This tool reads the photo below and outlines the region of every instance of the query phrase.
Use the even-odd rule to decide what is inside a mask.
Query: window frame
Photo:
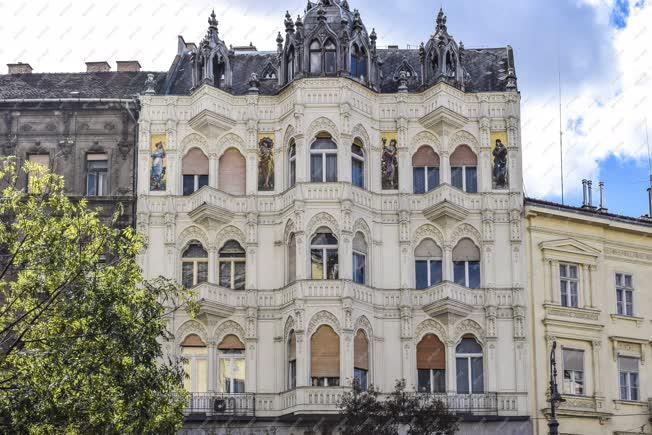
[[[190,174],[182,174],[182,192],[183,196],[189,196],[196,192],[201,188],[208,185],[208,175]],[[185,189],[185,183],[186,177],[193,177],[193,188],[192,192],[186,194]],[[200,184],[201,177],[205,177],[205,184]]]
[[[222,263],[229,263],[230,275],[230,284],[229,289],[234,290],[241,291],[246,289],[246,256],[247,258],[246,250],[239,241],[232,239],[228,239],[222,246],[218,251],[217,262],[217,282],[221,287],[222,280],[221,271],[221,267],[220,267]],[[220,252],[224,248],[225,244],[232,240],[237,242],[239,246],[243,249],[244,253],[242,257],[223,257]],[[242,288],[235,288],[235,263],[243,263],[245,272],[244,276],[244,280]]]
[[[293,141],[291,141],[289,146],[288,153],[288,188],[293,188],[296,184],[296,162],[297,158],[296,151],[296,143]]]
[[[218,381],[222,378],[221,374],[222,367],[221,360],[229,360],[232,366],[238,360],[243,360],[244,376],[242,388],[242,391],[234,391],[235,382],[235,378],[230,378],[229,388],[228,389],[232,391],[226,391],[225,385],[220,382],[219,389],[221,393],[228,394],[241,394],[246,392],[246,364],[245,351],[243,350],[223,351],[219,351],[217,364],[218,370]],[[223,377],[226,379],[226,376]]]
[[[330,135],[322,137],[317,136],[310,146],[310,162],[309,166],[310,172],[310,183],[330,183],[338,181],[338,146]],[[315,156],[321,156],[321,180],[315,180],[313,176],[313,164],[312,157]],[[335,156],[335,180],[328,180],[327,167],[327,156]],[[334,148],[323,148],[317,149],[313,148],[318,140],[329,140],[334,146]]]
[[[201,243],[197,241],[192,242],[187,244],[185,248],[183,249],[181,257],[181,278],[182,284],[188,288],[192,288],[199,284],[203,283],[208,282],[208,265],[209,261],[208,256],[208,252],[206,257],[188,257],[184,256],[185,252],[189,249],[191,245],[195,244],[199,246],[206,252],[207,252]],[[184,264],[192,264],[192,283],[191,287],[187,287],[184,281]],[[205,264],[206,268],[206,281],[199,281],[199,263]]]
[[[109,161],[107,153],[86,153],[86,196],[90,197],[103,196],[107,196],[109,193]],[[94,175],[94,194],[89,193],[90,177]],[[104,168],[95,168],[91,169],[91,165],[97,162],[104,162]],[[104,155],[104,159],[89,159],[89,154]]]
[[[443,282],[443,259],[435,257],[415,257],[415,289],[422,290],[426,289]],[[417,262],[426,262],[427,282],[427,287],[422,288],[417,286],[418,279],[417,276],[417,267],[416,269]],[[442,277],[438,282],[433,282],[432,277],[432,270],[431,270],[433,262],[439,262],[441,270]]]
[[[480,269],[481,263],[480,261],[472,261],[466,260],[462,261],[458,260],[453,262],[453,282],[457,283],[455,277],[455,263],[464,263],[464,282],[463,286],[467,288],[477,289],[478,288],[482,288],[481,278],[482,274]],[[478,287],[470,287],[470,263],[477,263],[480,270],[478,278]]]
[[[574,263],[560,262],[559,265],[559,287],[560,305],[564,307],[573,308],[579,308],[580,304],[580,296],[581,292],[580,281],[580,269],[579,264]],[[573,306],[573,300],[572,283],[576,283],[575,290],[575,296],[576,304]],[[571,268],[575,269],[575,277],[570,276]],[[567,274],[562,275],[562,270],[567,270]],[[564,292],[567,295],[564,297]]]
[[[617,315],[629,317],[635,317],[634,306],[634,296],[633,273],[616,272],[615,275],[616,303],[616,311]],[[629,285],[627,285],[627,278],[629,278]],[[630,302],[627,302],[627,298],[628,294]],[[629,305],[629,313],[627,309]]]
[[[455,368],[455,372],[456,380],[458,377],[458,363],[460,359],[466,359],[467,379],[469,390],[467,393],[457,391],[458,386],[456,381],[456,390],[457,394],[484,394],[486,389],[485,383],[486,383],[484,372],[484,366],[485,362],[484,357],[484,350],[482,344],[474,337],[463,337],[462,340],[466,338],[475,340],[482,350],[482,353],[462,353],[458,352],[457,348],[462,342],[461,340],[457,345],[455,351],[455,359],[456,363]],[[476,392],[473,387],[473,369],[472,360],[475,358],[479,358],[482,363],[482,391]]]
[[[619,399],[625,401],[639,401],[641,396],[640,385],[641,385],[640,378],[640,372],[641,358],[639,357],[624,355],[618,355],[617,366],[618,373]],[[626,359],[636,360],[637,368],[636,372],[629,370],[623,370],[621,367],[621,359]],[[635,375],[636,386],[634,386],[632,381],[633,375]],[[624,373],[626,381],[624,385],[622,376]],[[626,393],[625,397],[623,397],[623,388],[625,388]],[[633,392],[635,392],[635,398],[634,396]]]
[[[584,349],[562,346],[561,350],[562,358],[562,393],[565,395],[582,396],[586,396],[586,362]],[[582,356],[582,371],[577,370],[567,369],[565,363],[564,352],[579,352]],[[571,374],[568,385],[571,391],[567,391],[566,377],[565,378],[567,370]],[[578,392],[577,387],[578,378],[576,379],[578,373],[581,373],[581,379],[579,380],[581,384],[581,391]]]
[[[362,285],[366,285],[367,281],[367,254],[353,249],[352,252],[352,267],[353,271],[352,276],[354,282]],[[356,266],[356,256],[362,257],[363,265],[363,271],[362,282],[357,281]]]
[[[208,350],[207,346],[181,346],[181,354],[187,361],[183,365],[184,373],[187,373],[189,378],[190,389],[189,393],[195,393],[200,394],[208,392],[211,389],[208,381],[208,364],[209,360],[208,355]],[[206,373],[205,372],[206,387],[205,391],[197,391],[198,373],[199,369],[198,365],[198,361],[204,361]],[[183,350],[187,348],[191,353],[190,349],[204,349],[205,354],[201,355],[186,354]]]
[[[355,141],[351,144],[351,157],[352,161],[351,170],[351,184],[359,188],[365,189],[366,183],[366,155],[363,146]],[[354,161],[362,165],[361,183],[357,185],[354,181],[353,171],[354,165]],[[358,154],[353,151],[353,147],[358,147],[362,155]]]
[[[440,166],[413,166],[413,194],[425,194],[430,192],[441,184],[440,173]],[[421,172],[424,179],[423,186],[424,184],[424,192],[417,192],[416,189],[417,184],[415,183],[416,179],[416,171]],[[438,183],[434,186],[429,186],[429,170],[436,170]]]
[[[477,165],[464,165],[460,166],[451,166],[451,186],[460,189],[466,193],[478,193],[478,176]],[[468,191],[467,180],[467,168],[471,168],[475,169],[475,187],[476,187],[475,191],[471,192]],[[462,186],[457,186],[453,184],[453,171],[458,168],[462,169]]]
[[[310,267],[312,280],[335,280],[339,279],[339,241],[333,232],[329,230],[329,232],[315,232],[311,238],[310,249],[310,256],[309,260],[311,265],[313,264],[312,259],[312,250],[321,250],[322,258],[322,278],[315,278],[312,274],[312,267]],[[337,264],[336,272],[337,276],[333,278],[328,278],[328,251],[334,251],[337,258],[336,266]],[[313,240],[320,234],[330,234],[338,242],[334,245],[329,245],[313,244]]]

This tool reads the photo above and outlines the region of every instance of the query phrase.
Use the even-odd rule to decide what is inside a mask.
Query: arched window
[[[233,195],[245,195],[246,183],[245,160],[238,150],[234,148],[228,148],[219,159],[219,179],[218,181],[220,190]]]
[[[365,80],[367,73],[367,60],[366,53],[363,46],[359,48],[357,44],[353,44],[351,51],[351,76],[357,79]]]
[[[321,325],[311,337],[311,382],[312,386],[339,386],[340,376],[340,344],[339,337],[331,327],[327,325]]]
[[[311,259],[312,279],[320,280],[323,279],[338,279],[339,272],[338,255],[338,241],[328,228],[321,226],[317,231],[311,242]]]
[[[288,368],[287,389],[291,390],[296,388],[296,376],[297,372],[296,359],[296,336],[294,330],[292,330],[289,335],[289,338],[287,344],[287,356]]]
[[[439,157],[430,146],[423,145],[419,148],[412,158],[413,170],[413,190],[415,194],[420,194],[428,192],[432,190],[439,185],[439,168],[440,162]]]
[[[369,360],[369,342],[365,333],[361,328],[357,332],[354,338],[354,379],[358,387],[362,390],[367,390],[368,386]]]
[[[483,357],[482,348],[473,335],[465,335],[456,348],[456,368],[457,390],[457,394],[476,394],[484,392],[483,363]]]
[[[437,393],[446,392],[446,367],[445,346],[435,334],[426,334],[417,345],[417,350],[418,391],[425,393]]]
[[[213,66],[214,86],[218,88],[223,88],[225,83],[225,67],[224,62],[221,62],[219,56],[213,56]]]
[[[331,136],[325,133],[321,133],[316,139],[311,146],[310,155],[311,182],[337,182],[337,147]]]
[[[353,143],[351,147],[352,165],[352,184],[357,187],[364,188],[364,170],[365,156],[362,143],[356,138]]]
[[[321,45],[318,40],[314,40],[310,43],[309,50],[309,56],[310,70],[311,74],[322,74],[322,56]]]
[[[204,393],[208,391],[208,353],[206,345],[197,334],[190,334],[185,338],[181,344],[181,353],[185,360],[183,367],[185,374],[183,382],[185,390],[192,393]]]
[[[296,145],[293,139],[290,143],[288,151],[288,185],[290,188],[295,186],[296,182]]]
[[[220,344],[217,346],[219,353],[219,379],[220,391],[224,393],[245,393],[245,347],[238,337],[231,334],[224,337]]]
[[[423,239],[414,251],[415,259],[415,287],[418,289],[425,289],[442,281],[442,252],[440,247],[431,239]]]
[[[336,71],[337,62],[336,61],[336,47],[334,43],[329,38],[324,45],[324,58],[325,74],[334,74]]]
[[[199,241],[193,240],[188,246],[182,254],[182,284],[187,288],[191,288],[196,285],[207,281],[208,269],[208,254]]]
[[[183,195],[185,196],[190,195],[202,187],[208,185],[209,163],[208,159],[201,149],[197,148],[191,148],[183,158],[182,163],[183,187]]]
[[[458,243],[453,250],[452,254],[453,258],[454,283],[470,288],[480,288],[480,251],[476,245],[469,238],[463,238]]]
[[[477,193],[477,157],[473,151],[466,145],[459,145],[450,157],[451,175],[451,185],[469,193]]]
[[[367,280],[367,245],[364,236],[361,232],[357,232],[354,237],[352,245],[353,249],[352,256],[353,281],[359,284],[366,284]]]
[[[294,48],[295,47],[291,46],[288,51],[286,61],[286,81],[289,82],[293,80],[295,73],[295,53]]]
[[[228,240],[219,251],[218,266],[218,281],[220,286],[236,290],[245,290],[246,262],[246,256],[245,251],[237,241],[233,240]]]
[[[288,261],[288,283],[293,283],[296,279],[296,238],[294,233],[292,233],[289,238],[288,243],[288,251],[287,255]]]

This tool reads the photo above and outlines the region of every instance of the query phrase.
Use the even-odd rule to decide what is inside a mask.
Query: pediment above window
[[[233,128],[236,123],[235,121],[225,116],[207,109],[206,108],[189,120],[189,126],[206,137],[218,137],[222,135]]]
[[[543,253],[545,259],[574,262],[593,265],[597,263],[597,259],[601,255],[601,251],[587,244],[575,239],[564,239],[540,242],[539,246]]]
[[[427,219],[443,228],[447,227],[450,228],[454,227],[457,223],[464,220],[468,214],[468,210],[445,199],[444,200],[423,210],[424,215]]]
[[[231,222],[234,216],[234,213],[224,208],[215,205],[211,205],[206,203],[203,203],[188,213],[188,215],[196,224],[207,224],[214,223],[223,225]]]
[[[450,129],[459,129],[466,125],[469,121],[467,117],[460,114],[446,107],[441,106],[422,117],[419,121],[425,128],[435,130],[439,127],[446,127]]]

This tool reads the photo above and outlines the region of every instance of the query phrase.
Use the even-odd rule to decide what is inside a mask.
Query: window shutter
[[[317,330],[311,337],[311,377],[340,377],[339,337],[330,326],[322,325]]]
[[[182,347],[203,347],[207,346],[205,344],[198,335],[194,334],[189,334],[183,341],[181,344]]]
[[[232,148],[225,151],[223,155],[220,157],[219,166],[219,189],[227,193],[234,195],[245,195],[245,189],[246,178],[245,171],[245,160],[244,158],[237,149]]]
[[[412,163],[413,167],[440,167],[440,161],[439,157],[435,152],[430,146],[424,145],[419,148],[412,158]]]
[[[354,339],[354,367],[360,369],[369,370],[369,344],[366,335],[363,330],[358,330]]]
[[[293,331],[290,335],[288,342],[288,361],[291,361],[296,360],[296,336],[294,332]]]
[[[193,148],[183,157],[182,164],[182,175],[208,175],[209,171],[209,163],[208,159],[202,151],[198,148]]]
[[[415,258],[442,258],[442,252],[440,247],[431,239],[424,239],[417,247],[415,250]]]
[[[446,366],[444,344],[440,341],[438,337],[433,334],[428,334],[417,344],[417,369],[421,370],[422,369],[445,370]]]
[[[458,242],[452,253],[453,261],[480,261],[480,252],[477,246],[468,238],[464,238]]]
[[[456,149],[450,156],[450,167],[471,166],[477,166],[477,158],[474,152],[466,145],[459,145]]]
[[[218,346],[218,350],[245,350],[244,344],[235,335],[229,334],[223,338],[222,342]]]

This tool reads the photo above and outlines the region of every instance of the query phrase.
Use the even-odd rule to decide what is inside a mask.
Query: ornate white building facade
[[[192,320],[179,313],[169,320],[175,339],[165,344],[168,354],[187,356],[188,388],[192,393],[184,430],[195,433],[290,434],[337,433],[337,401],[355,382],[390,392],[399,378],[421,394],[436,394],[463,416],[460,433],[531,433],[528,397],[529,374],[526,277],[522,221],[520,107],[511,48],[467,50],[447,33],[446,18],[440,11],[434,36],[418,50],[378,49],[374,30],[368,35],[358,13],[343,0],[309,2],[305,16],[286,20],[285,38],[279,33],[276,53],[228,49],[218,35],[217,19],[210,17],[207,37],[198,45],[179,40],[179,52],[163,83],[152,80],[142,98],[139,122],[137,229],[147,238],[147,249],[139,258],[147,278],[168,277],[195,289],[201,302],[200,316]]]

